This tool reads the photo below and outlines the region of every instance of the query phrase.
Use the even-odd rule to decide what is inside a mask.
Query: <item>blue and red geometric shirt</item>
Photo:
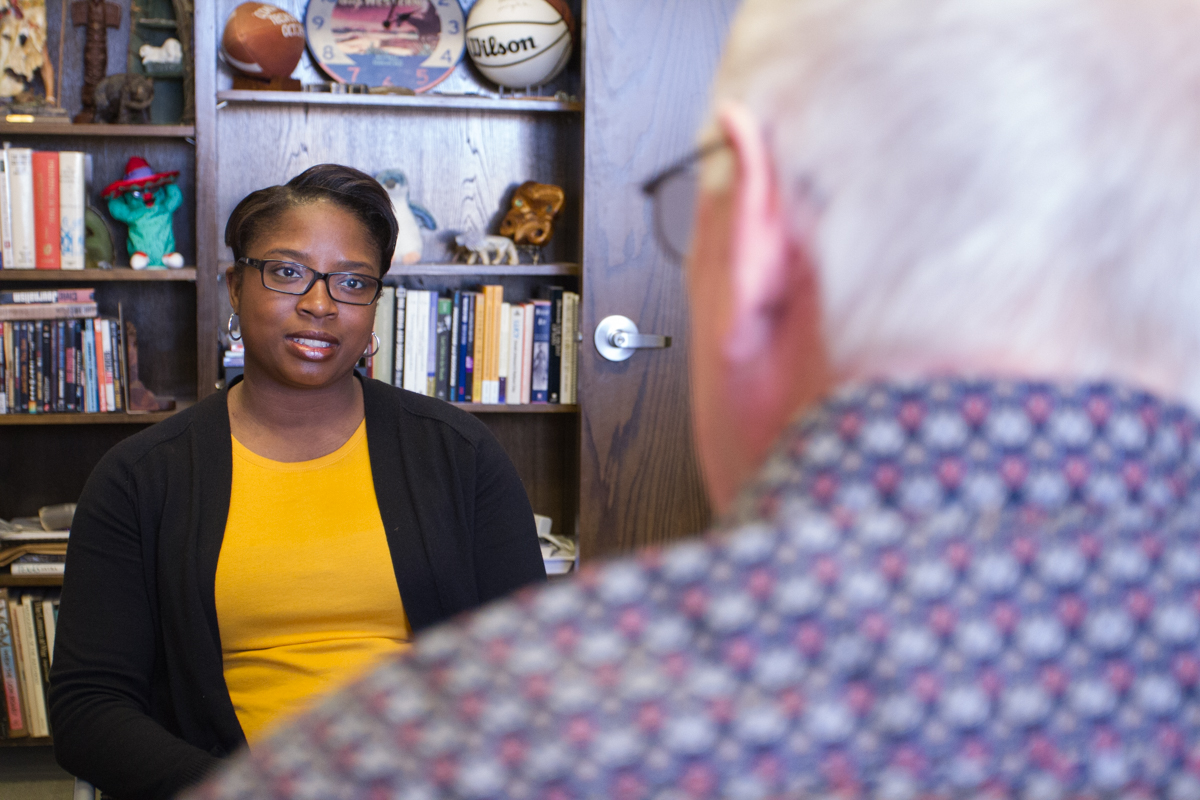
[[[728,521],[701,538],[586,568],[574,579],[522,593],[422,635],[410,655],[384,664],[242,756],[190,797],[220,800],[247,798],[723,798],[749,800],[783,797],[959,798],[1157,797],[1200,800],[1200,420],[1183,408],[1119,386],[947,380],[913,385],[881,384],[846,389],[788,430]]]

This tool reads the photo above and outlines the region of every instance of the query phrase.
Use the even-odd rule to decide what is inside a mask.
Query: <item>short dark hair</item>
[[[335,164],[322,164],[311,167],[293,178],[288,183],[254,191],[240,201],[230,216],[225,231],[225,243],[232,249],[235,260],[245,257],[247,249],[267,225],[276,220],[288,209],[321,200],[326,200],[353,214],[365,227],[379,254],[380,275],[387,272],[396,246],[398,229],[390,198],[385,189],[371,176],[354,168]]]

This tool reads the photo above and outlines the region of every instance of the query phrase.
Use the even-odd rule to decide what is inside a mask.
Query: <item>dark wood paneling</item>
[[[286,181],[315,164],[327,162],[346,164],[375,175],[386,168],[400,168],[409,178],[412,200],[431,211],[440,229],[426,237],[424,261],[437,262],[451,261],[454,233],[469,229],[495,232],[516,186],[529,179],[563,186],[568,200],[563,219],[571,220],[579,207],[581,192],[579,157],[581,126],[574,115],[496,114],[478,111],[413,110],[303,106],[230,106],[217,113],[218,145],[221,151],[216,214],[222,225],[238,202],[251,191]],[[578,226],[559,225],[543,256],[546,261],[578,261]],[[224,143],[271,142],[271,147],[224,146]],[[232,259],[228,250],[221,247],[221,259]]]
[[[33,516],[41,506],[76,501],[92,468],[113,445],[132,434],[144,429],[144,425],[101,424],[92,426],[63,425],[0,426],[0,514],[0,518],[9,519],[15,516]]]
[[[219,294],[223,289],[217,284],[219,231],[215,190],[217,183],[217,141],[215,97],[217,32],[214,4],[210,0],[194,3],[194,50],[196,54],[195,80],[197,145],[196,170],[198,185],[204,189],[197,198],[196,217],[198,269],[196,323],[200,333],[196,341],[199,397],[203,398],[215,390],[218,377],[219,357],[216,331],[223,322],[219,319]]]
[[[655,242],[649,205],[639,190],[641,182],[692,148],[708,93],[707,89],[736,0],[608,0],[588,4],[586,51],[584,262],[580,396],[582,404],[581,457],[581,549],[585,559],[691,534],[707,525],[709,512],[691,439],[687,355],[687,309],[680,266],[667,259]],[[643,332],[673,336],[671,349],[642,352],[620,364],[603,360],[589,343],[599,321],[612,313],[631,317]]]
[[[577,483],[574,479],[577,460],[578,417],[568,414],[536,414],[532,415],[488,414],[480,417],[496,436],[517,469],[535,513],[551,517],[555,534],[574,535],[578,508]]]

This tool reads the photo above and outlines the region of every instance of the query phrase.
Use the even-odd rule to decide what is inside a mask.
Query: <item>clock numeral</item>
[[[325,21],[322,16],[316,16],[311,19],[311,25],[318,30],[322,29]]]

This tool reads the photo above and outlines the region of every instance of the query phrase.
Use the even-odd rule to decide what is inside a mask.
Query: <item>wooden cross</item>
[[[71,6],[71,20],[74,25],[87,25],[84,53],[84,82],[82,90],[82,111],[73,118],[75,123],[89,123],[94,121],[95,115],[94,91],[107,72],[107,28],[117,28],[121,19],[121,8],[117,4],[103,0],[75,0]]]

